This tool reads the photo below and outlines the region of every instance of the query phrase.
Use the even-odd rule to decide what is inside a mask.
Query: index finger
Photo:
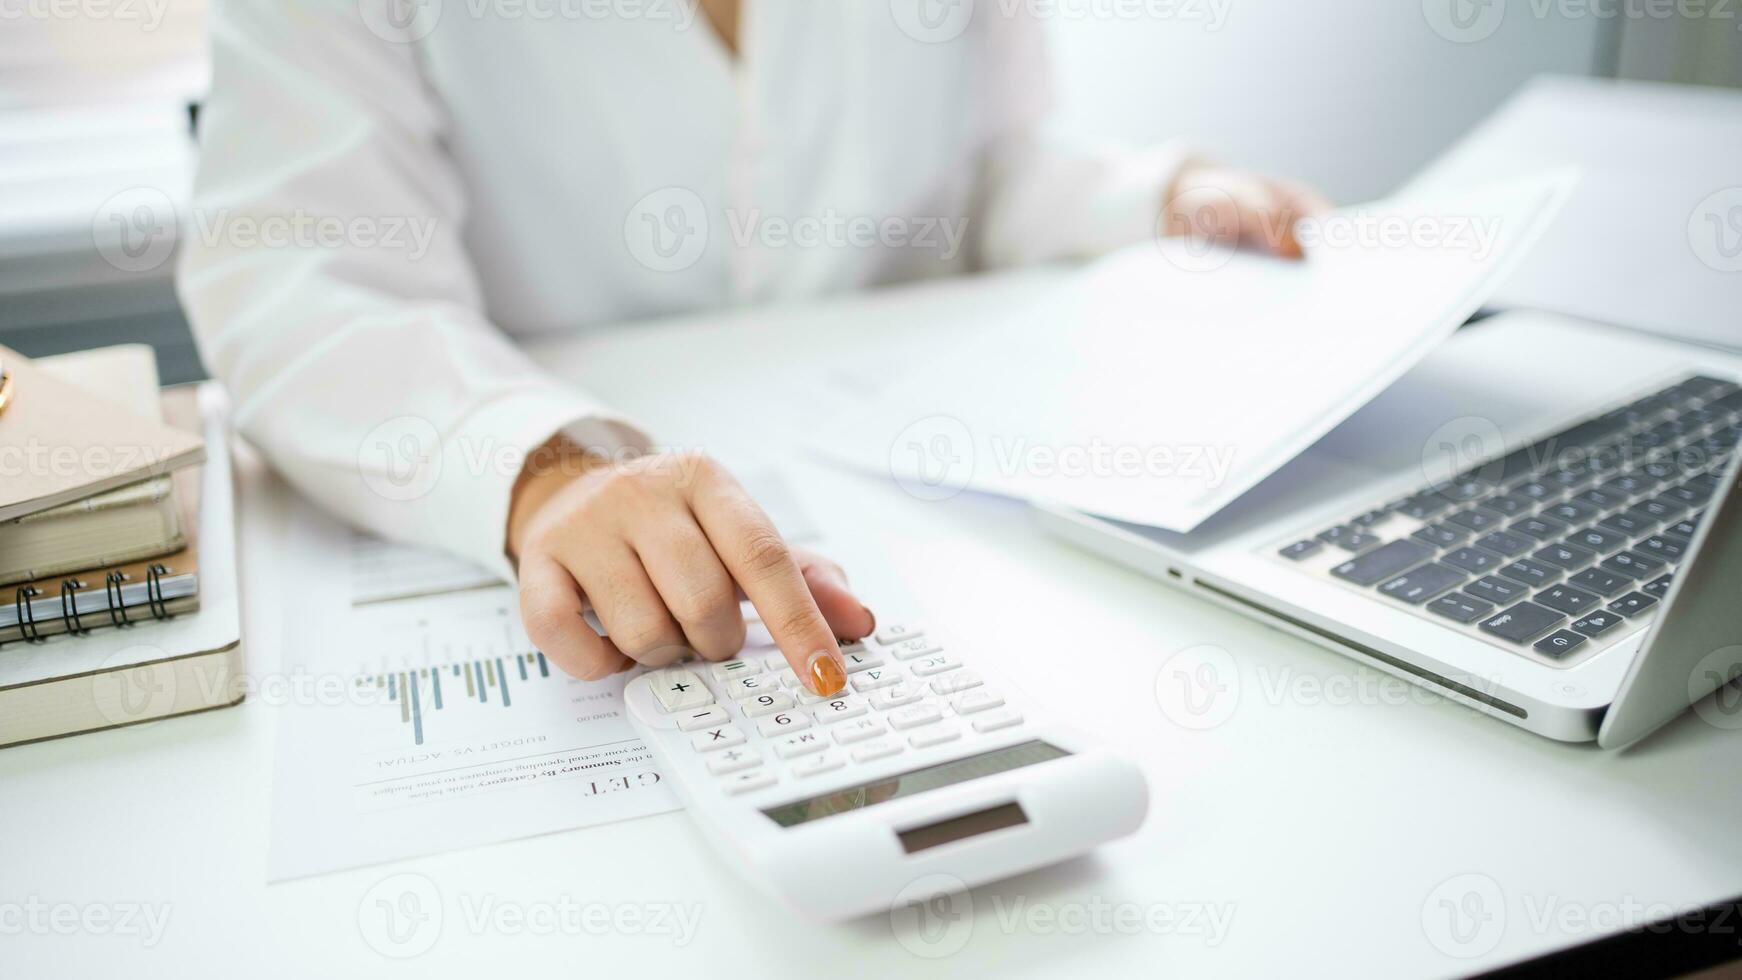
[[[810,590],[795,558],[765,513],[730,476],[717,470],[701,478],[690,493],[690,505],[698,523],[728,571],[755,608],[793,670],[814,693],[827,696],[840,692],[846,684],[845,666],[836,641]]]

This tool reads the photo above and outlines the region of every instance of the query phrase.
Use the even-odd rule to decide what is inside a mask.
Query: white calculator
[[[958,649],[917,626],[892,626],[844,649],[849,674],[846,690],[828,699],[808,692],[761,630],[763,642],[722,663],[691,661],[641,674],[625,687],[627,711],[700,826],[743,873],[803,915],[831,921],[890,908],[907,887],[928,876],[945,875],[970,886],[1057,862],[1134,831],[1147,811],[1147,785],[1137,766],[1070,731],[1044,722],[983,671],[964,663]]]

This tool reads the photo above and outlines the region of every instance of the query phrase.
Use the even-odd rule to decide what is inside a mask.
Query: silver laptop
[[[1721,686],[1742,671],[1742,519],[1735,446],[1742,419],[1742,273],[1728,270],[1736,255],[1734,182],[1713,168],[1742,137],[1742,97],[1713,90],[1546,78],[1527,88],[1411,184],[1416,193],[1485,181],[1529,167],[1574,166],[1587,174],[1555,223],[1495,300],[1502,307],[1570,314],[1507,313],[1467,327],[1320,443],[1187,536],[1052,509],[1038,511],[1044,523],[1085,546],[1545,736],[1617,746],[1633,741],[1697,702],[1708,722],[1742,730],[1742,688]],[[1215,410],[1239,411],[1240,392],[1232,392]]]
[[[1512,313],[1490,318],[1467,328],[1325,439],[1195,531],[1183,535],[1044,506],[1035,508],[1043,524],[1080,545],[1547,737],[1615,746],[1634,741],[1742,673],[1742,507],[1736,447],[1742,428],[1742,355],[1547,314]],[[1729,689],[1713,709],[1742,728],[1742,692]]]

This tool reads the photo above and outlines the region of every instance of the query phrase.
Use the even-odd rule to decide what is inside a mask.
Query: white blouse
[[[509,338],[551,335],[659,314],[797,298],[983,268],[1095,254],[1151,235],[1178,158],[1166,148],[1140,154],[1069,152],[1038,135],[1048,100],[1041,28],[1018,5],[927,0],[744,0],[736,59],[689,0],[233,0],[213,6],[214,88],[201,120],[202,157],[180,266],[180,291],[209,368],[230,387],[237,423],[296,487],[355,524],[396,539],[443,547],[512,576],[502,551],[514,468],[481,464],[538,446],[557,431],[608,450],[646,443],[646,437],[577,388],[543,372]]]

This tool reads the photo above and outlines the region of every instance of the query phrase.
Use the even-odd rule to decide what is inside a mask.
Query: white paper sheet
[[[1441,199],[1346,208],[1308,228],[1307,260],[1292,262],[1176,240],[1135,246],[1095,263],[1033,314],[916,370],[818,437],[816,451],[859,468],[889,474],[918,498],[936,500],[968,488],[1061,504],[1112,518],[1185,532],[1277,469],[1384,389],[1470,316],[1534,242],[1577,180],[1562,172]]]
[[[303,509],[289,537],[306,547],[296,614],[288,631],[282,683],[263,685],[259,697],[281,697],[269,877],[280,880],[640,816],[679,807],[653,766],[652,758],[623,715],[620,697],[627,674],[591,684],[569,678],[538,654],[521,630],[513,588],[462,574],[465,568],[412,549],[387,548]],[[397,566],[418,586],[413,596],[396,598],[381,583],[394,580]]]

